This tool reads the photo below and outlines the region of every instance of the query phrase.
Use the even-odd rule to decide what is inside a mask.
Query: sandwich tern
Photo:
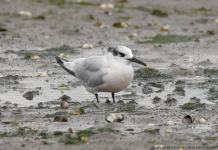
[[[131,49],[125,46],[107,46],[107,55],[99,56],[93,56],[86,58],[80,58],[76,59],[72,62],[63,58],[56,56],[56,60],[63,69],[75,77],[78,78],[85,87],[88,92],[95,94],[98,103],[99,103],[98,96],[98,92],[108,92],[112,93],[113,103],[115,103],[114,94],[121,91],[127,87],[131,82],[134,76],[134,72],[132,67],[131,62],[134,62],[142,65],[148,67],[145,63],[135,58],[132,53]]]

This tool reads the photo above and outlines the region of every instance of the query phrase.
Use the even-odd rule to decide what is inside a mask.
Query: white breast
[[[108,72],[106,76],[103,77],[103,80],[104,84],[98,87],[101,87],[99,88],[98,88],[98,92],[112,92],[114,93],[119,92],[126,88],[131,82],[133,78],[134,74],[133,69],[130,63],[117,63],[114,61],[115,62],[111,62],[109,69],[108,67]]]

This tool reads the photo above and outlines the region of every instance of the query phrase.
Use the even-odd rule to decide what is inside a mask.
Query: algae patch
[[[101,132],[110,132],[115,134],[121,132],[119,130],[115,130],[111,128],[99,128],[98,131]]]
[[[161,72],[156,69],[150,68],[143,68],[136,70],[134,73],[134,79],[138,80],[142,80],[157,79],[170,79],[174,78],[170,75],[161,73]]]
[[[197,36],[193,36],[177,35],[163,35],[159,34],[154,37],[143,37],[143,39],[149,39],[145,41],[138,41],[134,42],[137,44],[152,43],[160,43],[164,44],[169,43],[174,43],[187,42],[192,40],[196,38],[197,38]]]
[[[147,132],[153,134],[159,134],[159,130],[161,129],[145,129],[144,132]]]
[[[185,104],[178,106],[182,109],[188,109],[192,110],[197,108],[201,108],[205,107],[205,104],[197,104],[189,103],[185,103]]]

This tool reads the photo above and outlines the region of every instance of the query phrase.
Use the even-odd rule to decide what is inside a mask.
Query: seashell
[[[107,4],[103,3],[102,3],[99,8],[102,9],[106,9],[107,8]]]
[[[124,117],[125,116],[120,114],[118,115],[117,115],[113,113],[106,115],[106,118],[105,118],[107,122],[111,123],[112,122],[119,122],[123,121]]]
[[[114,9],[114,5],[109,3],[108,5],[107,3],[107,8],[112,9]]]
[[[154,125],[156,124],[150,123],[145,127],[149,127],[156,126]]]
[[[61,104],[61,108],[64,109],[68,109],[69,108],[69,104],[65,101],[62,101]]]
[[[200,123],[205,123],[207,121],[203,118],[202,118],[200,119],[199,120]]]
[[[166,125],[175,125],[173,121],[167,121]]]
[[[31,55],[31,60],[37,60],[41,58],[37,55],[33,55],[32,57]]]
[[[190,115],[187,115],[183,118],[182,123],[192,123],[192,119]]]

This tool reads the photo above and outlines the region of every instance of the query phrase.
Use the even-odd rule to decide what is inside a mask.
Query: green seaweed
[[[121,16],[116,19],[126,20],[133,19],[133,17],[123,17]]]
[[[85,144],[86,142],[86,141],[79,139],[81,138],[75,137],[71,137],[73,138],[68,138],[64,143],[65,145],[76,144]]]
[[[99,128],[98,131],[101,132],[110,132],[116,134],[120,132],[119,130],[115,130],[111,128]]]
[[[70,2],[70,4],[82,5],[85,6],[99,6],[100,4],[99,3],[95,4],[94,3],[81,1],[82,2]]]
[[[63,84],[58,87],[68,87],[64,84]]]
[[[199,137],[194,138],[194,140],[201,140],[201,137],[197,136]]]
[[[179,139],[179,141],[187,141],[187,139]]]
[[[150,113],[148,112],[138,112],[136,113],[131,114],[133,115],[148,115]]]
[[[94,135],[98,133],[96,132],[95,132],[88,130],[80,130],[82,131],[78,131],[77,134],[78,137],[85,136],[89,137]]]
[[[161,142],[155,141],[148,141],[148,144],[161,144]]]
[[[36,50],[28,51],[30,50],[22,50],[18,51],[10,50],[5,51],[5,53],[11,53],[18,54],[18,56],[22,56],[24,59],[28,59],[31,57],[29,56],[35,55],[39,55],[41,58],[50,57],[53,55],[59,55],[61,53],[74,54],[76,53],[75,49],[67,45],[63,45],[63,46],[56,48],[51,48],[40,51]]]
[[[216,146],[210,146],[209,149],[217,149],[218,147],[218,145],[214,145]]]
[[[59,115],[57,114],[47,114],[42,118],[50,118],[57,117]]]
[[[5,132],[1,134],[0,133],[0,138],[5,137],[7,137],[7,134],[9,133]]]
[[[173,77],[170,75],[161,73],[161,72],[153,68],[143,68],[136,70],[134,73],[134,79],[138,80],[142,80],[157,79],[170,79]]]
[[[119,112],[123,112],[132,113],[135,111],[135,105],[132,103],[127,103],[125,104],[126,103],[123,104],[117,108],[118,113]]]
[[[84,16],[81,18],[81,19],[87,22],[89,22],[95,20],[95,18],[92,14],[88,14]]]
[[[216,77],[218,77],[218,70],[214,69],[204,69],[204,76],[207,77],[211,78]]]
[[[86,114],[85,110],[82,108],[80,108],[80,114]]]
[[[182,105],[179,105],[179,108],[183,109],[187,109],[192,110],[197,108],[201,108],[205,107],[205,104],[196,104],[190,103],[186,103]]]
[[[211,87],[207,93],[208,97],[206,98],[209,100],[213,100],[211,101],[216,100],[217,100],[218,96],[218,90],[215,89],[215,87],[212,87],[212,89]]]
[[[197,23],[201,23],[206,24],[209,20],[205,18],[202,18],[194,21]]]
[[[217,140],[217,137],[205,137],[205,140],[213,140],[211,141]]]
[[[174,43],[187,42],[192,40],[196,38],[197,38],[197,36],[193,36],[177,35],[163,35],[160,34],[156,35],[157,36],[151,38],[149,37],[142,37],[145,39],[150,39],[152,40],[142,41],[136,41],[135,43],[139,44],[152,43],[160,43],[164,44],[169,43]]]
[[[144,132],[147,132],[153,134],[159,134],[159,130],[161,129],[145,129]]]
[[[213,11],[211,9],[207,9],[204,7],[200,7],[202,8],[194,8],[190,10],[197,11]]]

